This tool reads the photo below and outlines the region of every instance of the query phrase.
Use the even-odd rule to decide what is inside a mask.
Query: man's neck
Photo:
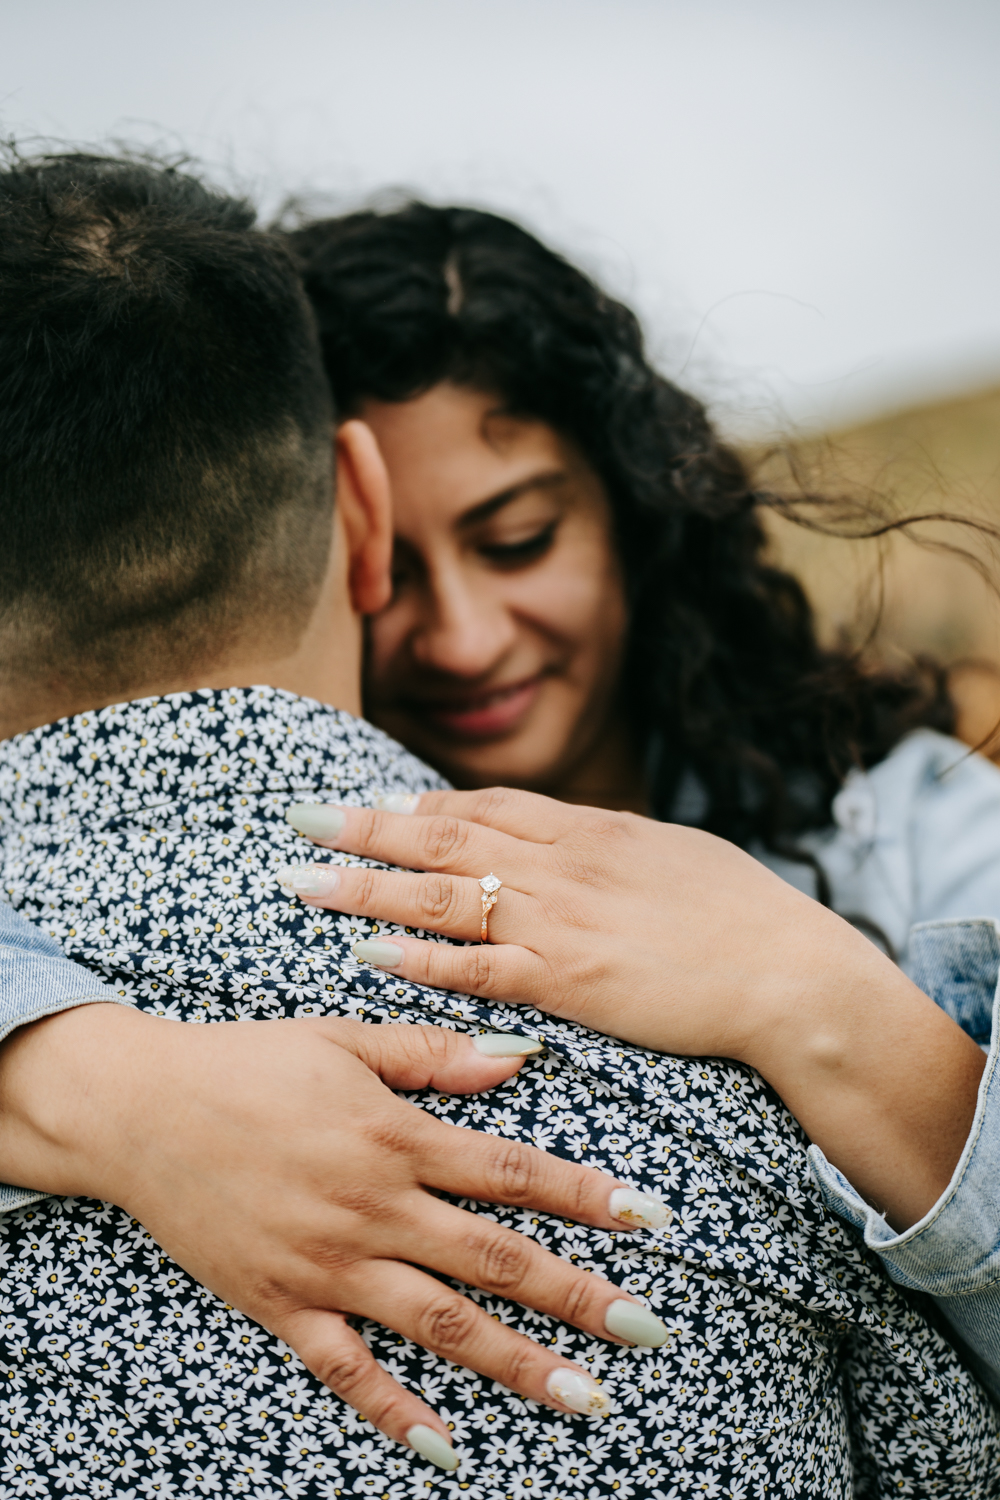
[[[250,636],[220,656],[185,669],[172,669],[124,679],[102,687],[75,680],[71,674],[39,674],[3,684],[0,694],[0,740],[43,725],[120,702],[200,689],[269,686],[314,699],[357,716],[361,715],[361,621],[351,607],[349,594],[335,559],[324,581],[317,604],[302,636],[291,648],[276,653],[260,635]]]

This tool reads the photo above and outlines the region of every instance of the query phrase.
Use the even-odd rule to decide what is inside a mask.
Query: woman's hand
[[[310,868],[286,873],[284,884],[312,904],[464,939],[476,945],[461,948],[398,935],[355,945],[359,958],[412,980],[508,1003],[528,1002],[550,1013],[634,1043],[666,1052],[730,1056],[755,1063],[767,1032],[793,992],[797,999],[824,965],[883,975],[896,972],[866,938],[729,842],[690,828],[565,804],[529,793],[493,789],[479,793],[424,793],[416,816],[356,808],[292,808],[288,819],[304,832],[324,821],[341,825],[338,833],[312,835],[316,843],[426,874],[326,865],[320,869],[325,894],[309,894]],[[489,917],[489,944],[480,944],[481,895],[478,879],[493,871],[504,882]]]
[[[510,1003],[525,1003],[648,1048],[683,1054],[730,1056],[755,1068],[774,1086],[814,1142],[898,1228],[916,1222],[946,1187],[970,1127],[984,1059],[977,1046],[864,936],[733,845],[695,829],[567,805],[534,794],[498,790],[423,794],[414,816],[367,809],[305,806],[289,810],[290,822],[320,844],[406,868],[401,872],[325,865],[287,874],[284,883],[313,904],[476,941],[481,929],[480,877],[494,871],[504,883],[489,918],[489,943],[457,948],[411,937],[381,936],[355,945],[356,956],[412,980]]]
[[[198,1281],[285,1340],[320,1379],[387,1434],[446,1468],[457,1467],[443,1421],[381,1368],[347,1318],[370,1317],[437,1353],[550,1406],[601,1413],[608,1406],[591,1376],[501,1324],[418,1266],[509,1297],[607,1339],[656,1346],[667,1331],[647,1309],[599,1277],[580,1271],[520,1235],[440,1200],[437,1192],[533,1208],[607,1229],[629,1227],[612,1210],[644,1211],[650,1224],[667,1222],[659,1200],[630,1192],[596,1170],[571,1164],[527,1146],[446,1124],[397,1097],[391,1089],[472,1092],[492,1087],[518,1070],[524,1056],[484,1056],[469,1036],[440,1028],[364,1024],[336,1018],[184,1025],[113,1004],[81,1006],[21,1029],[0,1050],[0,1159],[4,1178],[60,1194],[95,1197],[121,1205]]]

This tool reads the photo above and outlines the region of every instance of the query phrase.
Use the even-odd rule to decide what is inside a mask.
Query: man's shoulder
[[[59,764],[36,765],[31,796],[53,783],[52,802],[27,814],[6,854],[7,888],[63,946],[149,1010],[188,1021],[348,1014],[377,1024],[407,1021],[468,1028],[528,1031],[545,1042],[551,1065],[527,1069],[491,1104],[424,1101],[425,1106],[469,1126],[486,1107],[492,1128],[606,1165],[622,1178],[648,1184],[667,1176],[678,1194],[676,1245],[703,1241],[710,1262],[728,1266],[738,1229],[748,1231],[740,1255],[764,1276],[774,1254],[811,1260],[827,1216],[808,1182],[802,1134],[761,1079],[730,1062],[662,1057],[527,1009],[493,1006],[469,997],[428,990],[357,963],[351,943],[371,930],[366,920],[308,906],[285,893],[277,879],[281,867],[319,854],[285,821],[285,808],[305,793],[319,800],[362,800],[384,787],[421,789],[410,760],[369,725],[273,698],[236,694],[220,707],[217,695],[149,704],[138,714],[107,714],[97,737],[74,747],[79,774],[73,815]],[[824,1310],[838,1302],[819,1270],[816,1295]],[[80,801],[80,790],[107,797],[106,804]],[[352,856],[322,851],[321,858],[347,862]],[[336,759],[323,738],[336,736]]]
[[[75,791],[83,799],[78,810],[86,813],[104,805],[111,811],[143,804],[154,806],[176,797],[211,797],[213,792],[270,786],[277,790],[325,792],[329,801],[338,794],[355,799],[377,789],[422,791],[447,785],[437,773],[375,726],[344,711],[282,690],[262,686],[219,690],[201,689],[110,705],[36,728],[0,744],[0,807],[8,822],[27,798],[37,809],[47,808],[50,799]]]

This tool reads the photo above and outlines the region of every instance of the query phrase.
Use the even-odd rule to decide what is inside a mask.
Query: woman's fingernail
[[[305,803],[292,805],[286,811],[286,819],[297,832],[312,838],[335,839],[341,832],[344,821],[344,810],[334,805]]]
[[[640,1304],[624,1299],[619,1299],[610,1304],[605,1315],[605,1328],[610,1334],[636,1345],[657,1349],[669,1339],[669,1331],[664,1323],[650,1311]]]
[[[626,1188],[617,1188],[610,1194],[608,1206],[610,1216],[627,1225],[653,1229],[663,1228],[672,1218],[671,1209],[660,1199],[653,1195]]]
[[[545,1044],[535,1039],[500,1033],[485,1033],[473,1037],[473,1046],[482,1054],[489,1057],[525,1057],[536,1054],[545,1050]]]
[[[404,951],[399,945],[374,939],[356,941],[352,946],[352,953],[361,962],[384,968],[396,968],[404,959]]]
[[[405,815],[412,815],[416,813],[420,800],[420,794],[401,792],[403,793],[377,793],[373,799],[373,806],[378,810]]]
[[[454,1471],[459,1467],[460,1459],[451,1444],[438,1432],[425,1425],[417,1424],[406,1431],[405,1438],[410,1447],[430,1462],[443,1470]]]
[[[334,867],[309,864],[285,867],[277,872],[276,878],[283,888],[298,896],[311,896],[316,897],[327,896],[336,890],[340,883],[340,872]]]
[[[573,1411],[593,1417],[604,1418],[611,1414],[611,1402],[594,1379],[584,1372],[572,1367],[560,1367],[551,1372],[546,1383],[549,1395]]]

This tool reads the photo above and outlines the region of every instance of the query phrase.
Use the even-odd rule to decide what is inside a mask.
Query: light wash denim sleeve
[[[82,1004],[98,1002],[128,1003],[113,989],[100,981],[86,969],[67,959],[54,941],[20,916],[6,902],[0,902],[0,1042],[19,1026]],[[47,1195],[0,1182],[0,1213],[24,1206]],[[0,1176],[4,1166],[0,1160]]]
[[[828,1206],[862,1232],[866,1244],[881,1257],[891,1277],[901,1285],[930,1294],[975,1357],[977,1373],[994,1396],[1000,1401],[1000,1066],[1000,923],[990,918],[923,923],[913,929],[910,940],[910,966],[916,983],[989,1052],[970,1135],[946,1191],[924,1217],[905,1232],[897,1235],[875,1209],[868,1205],[815,1145],[809,1151],[810,1169]]]

